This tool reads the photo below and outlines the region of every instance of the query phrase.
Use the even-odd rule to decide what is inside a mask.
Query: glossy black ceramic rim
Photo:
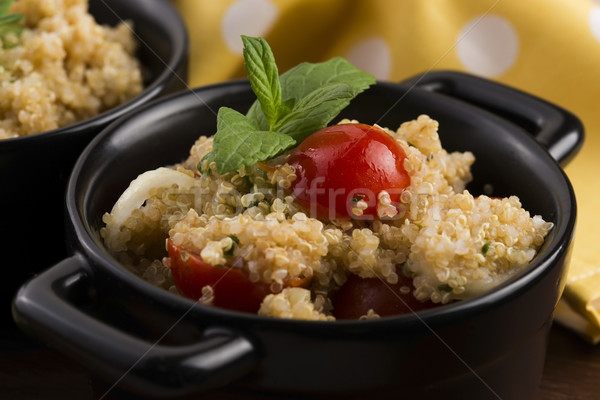
[[[176,9],[168,1],[153,1],[152,7],[158,11],[164,20],[170,22],[163,25],[173,39],[168,60],[161,60],[164,64],[165,69],[137,96],[118,106],[105,111],[89,119],[64,127],[32,135],[0,140],[0,146],[9,149],[21,146],[34,146],[43,145],[45,141],[50,141],[57,137],[75,134],[94,127],[101,127],[117,119],[157,96],[169,83],[172,78],[178,79],[187,87],[187,82],[176,73],[182,62],[187,62],[186,54],[189,44],[189,40],[184,23]],[[145,43],[139,44],[146,47]]]
[[[197,304],[192,300],[173,294],[154,286],[128,271],[96,243],[92,235],[92,228],[86,222],[84,198],[77,198],[78,186],[78,177],[85,169],[86,158],[93,152],[96,145],[125,123],[129,122],[163,104],[189,101],[188,97],[195,97],[198,91],[223,88],[228,89],[244,88],[248,86],[247,81],[241,80],[213,85],[173,94],[150,102],[127,116],[112,123],[91,142],[82,154],[74,167],[67,190],[67,205],[68,217],[84,257],[88,259],[93,268],[103,268],[135,289],[147,294],[160,303],[170,303],[183,313],[191,309],[191,317],[196,314],[221,319],[235,319],[239,321],[257,323],[280,330],[287,330],[296,332],[320,330],[325,327],[333,333],[340,331],[362,334],[367,330],[372,333],[382,331],[396,325],[410,326],[416,324],[424,324],[433,328],[455,318],[463,318],[497,306],[508,301],[513,297],[523,292],[547,275],[555,263],[562,258],[567,257],[575,227],[576,217],[576,201],[573,188],[567,176],[559,165],[542,146],[524,132],[522,140],[535,142],[541,156],[549,169],[547,173],[555,174],[561,182],[561,187],[556,189],[561,198],[561,208],[554,227],[556,231],[549,242],[545,242],[528,270],[498,287],[483,295],[472,299],[460,301],[417,313],[366,320],[310,321],[271,318]],[[485,111],[467,104],[460,104],[461,109],[467,113],[480,113]],[[498,124],[509,125],[509,123],[491,114],[488,117]],[[379,82],[379,85],[396,85],[392,83]]]

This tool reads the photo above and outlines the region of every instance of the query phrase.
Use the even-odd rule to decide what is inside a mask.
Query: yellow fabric
[[[265,37],[272,47],[281,73],[302,61],[318,62],[340,55],[383,80],[399,81],[431,69],[455,69],[490,78],[544,98],[574,112],[584,123],[587,136],[583,149],[565,169],[575,188],[578,201],[578,226],[568,280],[562,301],[597,330],[595,335],[584,329],[577,330],[591,341],[597,341],[600,327],[600,263],[597,255],[600,233],[596,226],[596,211],[600,209],[600,180],[597,175],[600,158],[595,155],[600,149],[600,80],[598,76],[600,64],[600,0],[272,0],[173,0],[187,23],[191,38],[190,87],[198,86],[245,76],[242,59],[240,34]],[[556,312],[557,319],[570,326],[560,306]]]

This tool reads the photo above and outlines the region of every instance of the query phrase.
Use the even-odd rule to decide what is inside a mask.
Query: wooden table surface
[[[40,399],[83,400],[91,399],[114,400],[132,399],[128,394],[113,390],[91,378],[82,367],[60,354],[32,341],[13,328],[3,328],[0,340],[0,398],[8,400],[36,400]],[[570,331],[555,325],[551,332],[543,380],[538,398],[533,400],[593,400],[600,399],[600,345],[594,346],[582,340]],[[245,397],[231,390],[222,390],[195,397],[199,399],[217,399],[221,400],[244,399]],[[275,399],[269,396],[257,397],[251,399]]]

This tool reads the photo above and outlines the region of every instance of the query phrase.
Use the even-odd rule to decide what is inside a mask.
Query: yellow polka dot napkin
[[[564,294],[556,311],[556,320],[572,328],[592,342],[600,342],[600,260],[597,254],[600,232],[596,224],[596,213],[600,208],[600,180],[596,175],[600,162],[596,154],[600,149],[600,80],[598,76],[600,61],[600,0],[352,0],[173,0],[187,24],[191,39],[190,87],[198,86],[246,76],[243,66],[241,34],[265,37],[273,48],[281,73],[302,61],[317,62],[336,56],[342,56],[382,80],[399,81],[423,72],[435,69],[454,69],[493,79],[549,100],[573,112],[583,121],[587,136],[582,150],[565,169],[575,188],[578,201],[578,223],[574,251]]]

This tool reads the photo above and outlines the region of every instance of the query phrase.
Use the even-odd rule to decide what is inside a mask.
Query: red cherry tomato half
[[[211,265],[203,261],[199,254],[191,252],[173,244],[170,238],[167,242],[167,248],[170,259],[170,266],[174,282],[179,291],[185,296],[195,300],[199,299],[202,295],[202,288],[207,285],[212,286],[214,294],[214,306],[246,312],[256,313],[264,297],[270,293],[269,286],[264,283],[255,283],[250,280],[247,273],[240,268],[235,268],[226,266],[220,267]]]
[[[297,178],[292,184],[291,188],[299,203],[308,208],[310,215],[322,218],[346,218],[352,216],[352,209],[358,200],[364,200],[368,206],[363,212],[363,218],[376,215],[377,195],[384,190],[390,194],[392,204],[398,204],[401,192],[410,184],[410,178],[404,167],[405,153],[397,141],[380,128],[364,124],[341,124],[322,129],[312,134],[293,150],[288,163],[295,167]]]
[[[386,316],[406,314],[435,307],[438,305],[430,301],[422,302],[416,299],[412,294],[413,287],[411,279],[399,274],[399,282],[395,284],[390,284],[378,278],[362,278],[354,274],[349,276],[347,281],[332,297],[333,313],[336,319],[356,319],[368,313],[369,309],[373,309],[379,316]],[[407,286],[410,290],[406,291]]]
[[[170,259],[170,266],[174,282],[179,291],[185,296],[195,300],[199,299],[202,295],[202,288],[208,284],[213,288],[214,298],[213,305],[228,309],[253,313],[257,313],[264,297],[272,292],[269,284],[262,282],[252,282],[249,278],[247,272],[241,268],[236,268],[229,266],[214,266],[203,261],[200,255],[175,245],[168,238],[167,248]],[[283,282],[285,287],[289,286],[298,287],[308,287],[312,278],[293,278]]]

